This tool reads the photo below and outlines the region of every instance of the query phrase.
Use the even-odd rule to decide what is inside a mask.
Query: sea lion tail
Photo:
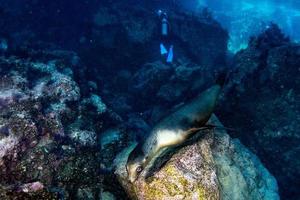
[[[221,86],[222,87],[224,86],[227,80],[228,75],[227,71],[224,70],[222,71],[217,74],[216,83],[217,84]]]

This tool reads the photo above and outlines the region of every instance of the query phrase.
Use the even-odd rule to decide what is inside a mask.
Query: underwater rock
[[[22,187],[18,186],[8,187],[0,186],[0,198],[4,200],[18,199],[22,200],[41,199],[58,199],[58,195],[50,192],[47,189],[43,188],[42,190],[42,188],[34,192],[26,192],[30,190],[25,189],[25,191],[19,190],[23,187],[27,185],[25,184],[21,186]],[[28,183],[27,187],[33,184],[34,187],[39,187],[41,186],[40,183],[37,182],[33,183]]]
[[[117,95],[111,99],[109,103],[111,108],[115,111],[120,114],[126,114],[131,111],[132,111],[132,106],[128,104],[132,103],[128,101],[130,101],[128,97],[127,96],[123,96]]]
[[[149,178],[149,181],[145,181],[141,178],[134,183],[133,190],[129,189],[129,195],[136,195],[137,197],[132,199],[193,199],[219,199],[219,193],[217,181],[216,171],[213,165],[211,151],[207,150],[210,145],[207,140],[195,145],[182,149],[177,153],[154,175]],[[125,182],[126,180],[126,175],[122,186],[130,184]],[[121,173],[119,170],[117,173]],[[121,178],[124,178],[123,174]],[[135,194],[132,192],[135,191]]]
[[[100,138],[101,156],[101,162],[102,168],[111,169],[112,167],[113,161],[115,157],[119,152],[126,144],[126,133],[124,130],[116,128],[112,128],[114,129],[110,129],[106,130],[100,134]]]
[[[26,193],[37,192],[37,191],[42,190],[44,189],[44,185],[40,182],[32,182],[34,183],[29,183],[21,185],[19,188],[19,190]]]
[[[18,101],[19,98],[23,95],[24,95],[24,94],[17,90],[4,90],[6,91],[1,90],[0,102],[0,106],[1,106],[0,108],[5,107],[6,107],[15,102]]]
[[[75,101],[79,100],[80,96],[80,91],[78,85],[77,87],[77,83],[74,82],[71,77],[64,75],[60,73],[52,73],[51,82],[52,80],[53,84],[49,85],[49,91],[53,96],[57,98],[63,103],[69,101]]]
[[[82,200],[93,200],[95,199],[92,191],[90,188],[79,188],[76,195],[77,199]]]
[[[300,135],[298,130],[300,129],[300,115],[299,110],[300,92],[299,88],[300,80],[300,58],[299,54],[300,48],[299,44],[294,44],[288,41],[278,28],[274,25],[257,37],[251,40],[248,48],[237,53],[234,60],[234,68],[228,85],[226,86],[222,106],[218,108],[220,119],[224,122],[225,126],[234,127],[239,131],[231,133],[237,137],[259,157],[264,164],[276,178],[278,182],[280,194],[283,199],[294,199],[300,198],[300,194],[298,189],[300,185],[299,179],[300,173],[299,157],[297,156],[300,152]]]
[[[101,147],[102,149],[106,149],[107,147],[107,145],[112,145],[120,140],[121,140],[122,134],[123,134],[121,130],[117,129],[111,129],[107,130],[102,133],[101,134],[101,142],[100,140]]]
[[[182,14],[176,13],[173,17],[174,24],[171,25],[173,31],[175,35],[179,37],[180,39],[186,46],[190,51],[191,56],[193,57],[192,60],[196,60],[198,64],[205,66],[213,70],[225,64],[226,57],[227,47],[228,33],[222,28],[220,28],[218,22],[213,19],[213,17],[207,17],[205,11],[195,18],[188,13]],[[194,24],[191,26],[189,25]]]
[[[243,145],[242,145],[238,139],[231,139],[227,134],[223,133],[217,133],[216,135],[214,147],[212,150],[215,164],[217,169],[218,182],[220,185],[222,195],[222,199],[252,199],[279,200],[278,188],[276,180],[262,164],[258,157],[251,152]]]
[[[127,178],[127,174],[125,166],[128,155],[135,146],[134,144],[126,149],[118,155],[115,161],[116,170],[115,173],[118,179],[131,198],[136,199],[224,199],[232,200],[249,199],[279,199],[277,191],[278,190],[276,181],[272,175],[266,170],[257,157],[248,150],[236,139],[231,139],[224,130],[214,129],[216,130],[207,131],[205,136],[201,138],[194,137],[184,146],[174,151],[166,157],[160,155],[154,165],[144,171],[135,183],[130,183]],[[215,117],[212,117],[211,121],[218,125],[221,125]]]
[[[198,66],[187,66],[184,64],[182,64],[175,68],[175,73],[171,79],[175,80],[174,79],[182,81],[187,81],[194,80],[194,79],[199,77],[200,74],[201,76],[201,71],[203,74],[203,70],[202,67]]]
[[[102,102],[100,97],[87,91],[84,97],[90,97],[88,104],[93,106],[92,110],[87,106],[82,106],[80,89],[78,84],[74,79],[71,67],[76,64],[77,60],[70,61],[68,52],[32,51],[28,50],[22,57],[16,56],[0,56],[0,177],[0,199],[6,200],[11,199],[58,199],[58,196],[66,198],[72,198],[76,196],[84,198],[99,195],[100,181],[99,169],[101,158],[98,150],[96,150],[98,136],[94,130],[101,130],[100,125],[105,124],[100,116],[109,109]],[[97,124],[89,117],[96,115]],[[75,127],[78,118],[82,119],[80,125]],[[114,118],[109,118],[113,123]]]
[[[181,98],[188,88],[187,85],[182,84],[178,84],[171,83],[161,86],[157,93],[157,97],[164,101],[169,102],[176,102],[180,99],[183,99]]]
[[[108,192],[101,192],[101,194],[100,199],[103,200],[116,200],[115,196],[112,194]]]
[[[144,1],[136,3],[130,3],[123,1],[114,1],[106,3],[94,7],[95,12],[91,12],[93,21],[90,21],[89,34],[82,37],[82,48],[78,48],[79,55],[87,66],[96,66],[89,68],[86,72],[87,76],[92,77],[99,86],[103,84],[110,85],[112,80],[116,78],[116,74],[122,70],[128,70],[131,74],[135,74],[142,67],[148,63],[153,63],[158,62],[165,63],[165,59],[160,54],[159,47],[161,42],[160,31],[160,19],[156,12],[160,6],[156,7],[152,1],[149,6],[145,7],[141,5]],[[218,69],[226,64],[226,57],[228,34],[217,21],[212,18],[208,19],[205,13],[198,12],[197,15],[182,11],[179,7],[175,10],[171,9],[167,9],[170,26],[170,42],[174,47],[174,65],[181,60],[185,60],[208,69]],[[127,94],[126,87],[132,91],[132,84],[128,80],[121,78],[120,82],[109,89],[115,91],[124,88],[123,92]],[[139,94],[146,97],[148,90],[142,90],[134,87],[133,91],[141,90]],[[155,88],[159,83],[153,82]],[[163,68],[159,72],[164,73]],[[100,57],[98,52],[102,52]],[[104,100],[108,97],[103,96]],[[168,43],[167,48],[170,48]]]
[[[26,84],[26,80],[22,80],[24,79],[20,76],[18,75],[14,75],[9,77],[7,76],[2,76],[0,80],[0,108],[1,110],[12,105],[13,104],[15,104],[21,101],[25,101],[29,99],[29,95],[25,93],[21,86],[24,84]]]
[[[91,131],[75,129],[71,129],[68,134],[72,141],[76,142],[83,146],[92,146],[96,145],[96,138],[97,136],[95,132]]]
[[[3,158],[4,156],[8,156],[8,154],[12,152],[15,147],[17,146],[18,142],[19,142],[17,137],[13,136],[7,136],[9,137],[2,138],[0,141],[0,165],[1,167],[4,163]]]
[[[162,85],[171,77],[173,69],[169,66],[161,62],[157,62],[153,63],[148,63],[146,64],[134,74],[133,78],[134,92],[140,93],[141,95],[145,97],[150,96],[147,94],[154,94],[159,88]]]
[[[198,92],[202,90],[215,81],[214,74],[206,68],[202,66],[196,65],[189,62],[182,61],[178,64],[174,64],[173,66],[168,66],[161,62],[147,63],[140,69],[135,73],[131,81],[134,87],[129,90],[130,94],[135,95],[139,95],[139,99],[135,99],[133,108],[139,108],[144,109],[145,102],[153,104],[158,106],[158,101],[160,105],[162,104],[167,107],[171,105],[175,105],[185,100],[189,100],[187,98],[198,94]]]
[[[90,94],[92,95],[88,98],[84,99],[81,103],[84,105],[90,105],[97,109],[96,110],[97,114],[101,114],[105,112],[106,112],[107,108],[107,107],[103,102],[100,96],[99,96],[95,94]]]
[[[81,150],[71,154],[64,158],[64,159],[56,173],[55,179],[60,185],[60,187],[64,189],[65,193],[69,195],[74,195],[68,198],[76,198],[74,199],[85,197],[95,196],[99,194],[101,188],[102,180],[99,174],[99,169],[101,161],[99,151],[93,150],[91,151],[87,149],[82,148]]]

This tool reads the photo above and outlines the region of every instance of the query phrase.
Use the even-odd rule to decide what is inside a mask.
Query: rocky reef
[[[276,182],[271,174],[278,180],[281,199],[294,199],[299,197],[299,134],[299,77],[300,55],[299,45],[293,43],[283,35],[276,25],[272,25],[260,35],[251,39],[248,48],[237,53],[227,67],[227,33],[209,12],[187,13],[170,6],[171,0],[160,5],[168,11],[175,56],[174,64],[166,64],[159,52],[159,21],[153,1],[114,1],[106,0],[75,3],[66,1],[25,1],[24,5],[15,0],[8,1],[0,0],[0,178],[0,199],[128,199],[126,193],[137,199],[150,199],[154,196],[164,199],[202,198],[219,199],[278,199]],[[171,110],[190,100],[215,82],[216,71],[230,69],[230,75],[216,113],[224,125],[236,129],[227,133],[221,130],[209,131],[204,138],[193,138],[184,146],[170,152],[159,160],[162,164],[147,181],[141,179],[134,185],[127,182],[124,164],[129,149],[124,149],[145,136],[159,120]]]
[[[150,177],[147,174],[151,168],[149,168],[140,175],[136,182],[132,183],[128,182],[125,165],[129,154],[134,146],[134,144],[119,154],[115,161],[116,169],[116,175],[133,200],[134,199],[215,199],[229,199],[233,200],[246,199],[262,199],[271,200],[279,199],[276,180],[263,166],[257,157],[243,146],[238,139],[231,139],[225,131],[216,129],[208,131],[200,138],[194,137],[185,146],[174,152],[165,161],[160,168],[155,168]],[[209,123],[221,125],[214,116]],[[162,155],[158,160],[164,160]],[[160,162],[155,162],[156,165]]]
[[[26,57],[15,55],[0,57],[0,169],[1,199],[99,199],[100,197],[102,179],[99,172],[101,160],[99,138],[100,132],[109,127],[101,118],[105,116],[110,122],[115,119],[99,96],[93,93],[84,95],[80,93],[80,87],[74,80],[73,67],[80,67],[80,63],[72,64],[73,57],[71,52],[57,51],[36,51],[28,49]],[[90,118],[89,122],[84,118]]]
[[[235,137],[239,137],[243,143],[256,153],[265,165],[278,180],[279,190],[283,199],[298,199],[300,194],[298,190],[299,186],[300,168],[298,155],[300,142],[299,137],[299,121],[300,117],[299,113],[300,89],[299,91],[300,73],[300,48],[299,44],[292,43],[287,37],[283,35],[278,26],[273,24],[260,35],[251,39],[248,48],[237,53],[234,58],[232,73],[227,89],[224,101],[219,109],[219,116],[226,126],[231,126],[237,128],[238,132],[233,133]]]
[[[1,199],[8,199],[115,199],[126,199],[126,195],[117,181],[118,178],[127,190],[130,185],[126,182],[126,177],[122,179],[119,173],[120,168],[124,169],[124,160],[127,156],[121,156],[123,164],[118,164],[117,177],[110,172],[113,168],[113,161],[117,154],[135,139],[133,132],[138,130],[146,132],[150,127],[141,116],[132,114],[129,122],[125,122],[117,113],[113,112],[110,108],[94,90],[97,85],[90,82],[86,84],[75,80],[84,77],[76,68],[86,68],[80,61],[73,62],[78,59],[75,53],[63,51],[51,51],[27,49],[25,55],[8,55],[0,57],[1,72],[1,120],[0,139]],[[193,197],[218,199],[227,196],[231,199],[249,198],[278,199],[276,181],[261,164],[258,159],[236,140],[232,140],[225,132],[208,132],[204,138],[198,138],[191,140],[189,145],[178,149],[176,153],[167,159],[167,163],[153,176],[151,185],[140,180],[135,190],[139,198],[150,199],[149,195],[163,195],[167,200],[171,195],[175,198]],[[192,76],[195,70],[191,67],[192,73],[176,73],[184,82],[186,76]],[[151,80],[142,86],[145,88],[152,84]],[[154,122],[161,115],[153,115]],[[88,85],[93,89],[85,89]],[[233,191],[233,185],[238,185]],[[148,80],[143,77],[142,81]]]

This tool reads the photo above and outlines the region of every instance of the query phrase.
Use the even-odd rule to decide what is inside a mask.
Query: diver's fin
[[[172,63],[173,61],[173,45],[171,45],[169,51],[167,58],[167,63]]]
[[[161,42],[160,47],[160,51],[161,55],[167,54],[168,53],[167,50],[163,44]]]

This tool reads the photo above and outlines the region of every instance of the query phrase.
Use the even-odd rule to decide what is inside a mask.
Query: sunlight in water
[[[225,0],[221,1],[215,0],[199,0],[197,7],[203,7],[208,6],[214,15],[224,28],[228,29],[230,37],[228,47],[231,52],[236,52],[246,47],[250,36],[255,35],[267,28],[269,23],[272,22],[277,23],[287,36],[296,41],[300,41],[300,33],[299,29],[300,25],[300,7],[296,7],[294,1],[290,1],[254,0],[247,0],[237,1]]]

